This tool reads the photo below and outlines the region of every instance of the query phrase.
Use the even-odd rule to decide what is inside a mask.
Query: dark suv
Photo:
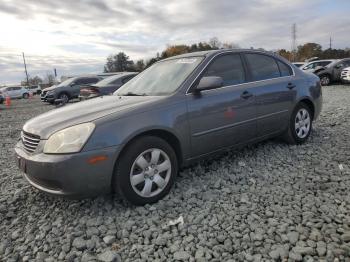
[[[350,66],[350,58],[344,58],[346,59],[342,59],[336,60],[329,64],[323,67],[316,67],[313,73],[319,76],[321,81],[322,86],[327,86],[333,82],[337,82],[341,80],[340,76],[343,69]]]
[[[71,99],[78,98],[81,89],[88,85],[95,84],[103,78],[96,76],[82,76],[70,78],[64,81],[60,84],[42,90],[41,96],[41,100],[45,102],[54,103],[55,99],[60,99],[63,103],[67,103]]]

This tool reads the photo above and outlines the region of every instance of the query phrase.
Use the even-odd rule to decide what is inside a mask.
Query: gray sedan
[[[110,192],[117,192],[127,200],[136,205],[152,203],[164,197],[172,187],[179,168],[221,151],[281,135],[288,143],[299,144],[307,140],[312,130],[312,123],[319,115],[322,104],[322,93],[318,76],[305,73],[279,56],[266,52],[250,50],[218,50],[194,53],[174,57],[157,62],[124,85],[112,96],[104,96],[50,111],[28,121],[23,127],[20,141],[15,148],[18,164],[28,182],[36,188],[51,194],[77,197],[83,197]]]

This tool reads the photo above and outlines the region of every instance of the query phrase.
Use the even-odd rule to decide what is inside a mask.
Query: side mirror
[[[203,77],[200,81],[197,87],[196,86],[196,90],[200,92],[200,91],[205,90],[212,89],[220,87],[224,86],[223,85],[223,81],[222,77],[212,76],[206,76],[208,77]]]

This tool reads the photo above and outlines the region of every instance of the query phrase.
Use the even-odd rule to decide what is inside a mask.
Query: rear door
[[[252,87],[255,87],[257,118],[257,135],[260,137],[277,133],[287,128],[289,117],[289,110],[291,110],[296,94],[297,81],[295,81],[292,68],[285,63],[269,55],[257,53],[247,53],[244,55],[249,71],[249,76]]]
[[[192,153],[193,157],[205,154],[223,148],[248,141],[254,138],[256,134],[256,121],[255,98],[250,91],[249,84],[245,84],[246,80],[246,74],[240,54],[234,53],[221,55],[215,58],[208,66],[201,77],[208,76],[218,76],[223,78],[224,83],[222,87],[203,91],[197,94],[195,92],[187,94],[188,115],[190,126]]]
[[[12,87],[11,90],[11,94],[10,96],[14,98],[18,98],[22,96],[21,91],[21,87],[19,87],[15,86],[17,87]]]

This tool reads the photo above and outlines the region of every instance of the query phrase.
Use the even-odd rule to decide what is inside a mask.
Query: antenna
[[[296,45],[297,45],[296,41],[297,35],[296,36],[297,32],[297,30],[295,22],[292,26],[291,33],[292,42],[291,47],[291,61],[293,62],[295,61],[296,53]]]

